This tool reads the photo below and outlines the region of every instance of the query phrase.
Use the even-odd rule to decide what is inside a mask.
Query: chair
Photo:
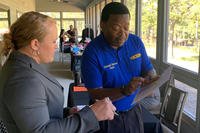
[[[5,125],[4,125],[2,120],[0,120],[0,133],[8,133],[7,129],[6,129]]]
[[[175,86],[175,78],[173,74],[171,74],[170,79],[159,88],[160,90],[160,95],[161,99],[160,97],[160,102],[163,103],[167,90],[169,86],[170,85]]]
[[[169,84],[165,94],[164,100],[161,107],[160,114],[160,119],[162,124],[163,124],[176,133],[180,133],[181,120],[182,116],[183,109],[188,93],[175,87],[175,86]]]
[[[90,105],[90,96],[88,91],[87,88],[86,88],[82,85],[76,86],[75,83],[71,83],[69,87],[68,100],[68,107],[81,106],[86,105]]]
[[[164,97],[166,93],[166,91],[169,85],[174,85],[174,76],[172,73],[170,76],[170,79],[163,84],[160,88],[154,91],[154,95],[150,97],[148,97],[144,99],[140,102],[145,108],[157,117],[159,117],[160,113],[161,103],[163,103]]]

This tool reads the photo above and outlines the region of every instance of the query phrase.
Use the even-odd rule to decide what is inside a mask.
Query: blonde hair
[[[18,20],[11,25],[9,33],[5,33],[3,36],[3,40],[2,42],[4,46],[3,47],[3,51],[6,55],[8,51],[9,52],[10,49],[15,50],[17,50],[30,44],[31,40],[36,39],[38,39],[38,41],[42,41],[48,32],[48,28],[46,23],[47,21],[51,21],[55,22],[55,20],[54,20],[48,16],[42,14],[37,12],[32,11],[30,12],[24,13]]]

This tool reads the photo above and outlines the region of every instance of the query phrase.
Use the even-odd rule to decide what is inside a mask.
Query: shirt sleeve
[[[99,129],[99,125],[97,120],[94,114],[90,108],[86,107],[83,109],[78,113],[70,116],[66,118],[53,118],[55,119],[50,118],[49,113],[48,99],[45,92],[45,88],[38,78],[34,77],[25,77],[27,78],[22,78],[14,79],[8,83],[5,89],[4,96],[4,102],[10,113],[12,117],[12,118],[17,125],[17,127],[21,133],[29,133],[27,132],[36,133],[64,133],[68,132],[73,133],[84,133],[94,131]],[[60,110],[57,111],[60,112]]]
[[[146,52],[145,46],[144,45],[141,39],[139,37],[138,40],[141,45],[141,49],[142,63],[142,70],[143,74],[144,74],[153,69],[153,65],[152,65],[150,60]]]
[[[102,75],[100,71],[100,66],[98,61],[98,57],[96,57],[95,52],[96,54],[95,50],[89,49],[86,48],[86,49],[83,54],[82,58],[81,69],[82,79],[86,87],[91,89],[94,88],[100,88],[104,85],[101,84],[103,83],[102,80]]]

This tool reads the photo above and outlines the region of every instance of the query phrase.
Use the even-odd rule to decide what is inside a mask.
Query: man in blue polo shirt
[[[153,67],[146,53],[144,45],[140,38],[135,35],[129,33],[129,28],[130,14],[128,9],[123,3],[113,2],[106,5],[102,11],[101,21],[100,25],[103,32],[89,44],[86,48],[82,57],[82,63],[81,68],[82,74],[82,78],[85,85],[89,90],[93,99],[101,99],[105,97],[109,97],[113,102],[119,113],[119,116],[116,116],[114,120],[110,121],[105,121],[101,123],[101,133],[139,133],[143,132],[143,124],[141,116],[141,112],[140,108],[138,104],[131,104],[138,91],[141,85],[149,82],[146,77],[155,77],[155,72]]]

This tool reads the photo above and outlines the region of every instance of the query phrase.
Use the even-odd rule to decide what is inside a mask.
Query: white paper
[[[147,85],[140,88],[140,90],[133,101],[132,104],[134,104],[146,97],[153,93],[155,89],[159,89],[159,87],[160,87],[169,80],[170,80],[170,76],[173,68],[174,67],[170,66],[160,75],[159,79]]]

